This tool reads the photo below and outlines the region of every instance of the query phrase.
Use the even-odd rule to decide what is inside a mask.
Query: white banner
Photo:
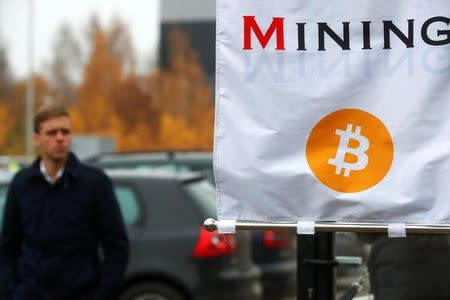
[[[217,0],[216,115],[214,158],[217,192],[218,218],[263,221],[326,221],[420,223],[431,224],[450,223],[450,0],[245,0]]]

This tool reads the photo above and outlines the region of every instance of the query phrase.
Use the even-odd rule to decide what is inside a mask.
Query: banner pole
[[[389,224],[383,223],[369,223],[315,222],[315,235],[297,235],[297,291],[298,299],[309,300],[326,300],[335,299],[336,287],[336,271],[337,261],[335,255],[335,232],[354,232],[377,233],[387,233]],[[236,230],[284,230],[297,232],[297,223],[277,223],[245,221],[236,221]],[[408,234],[415,233],[435,233],[446,234],[450,233],[450,224],[429,225],[427,224],[411,224],[406,226],[406,231]],[[214,219],[210,218],[204,221],[204,226],[206,230],[211,231],[217,230],[217,221]]]
[[[315,222],[315,232],[355,232],[378,233],[388,233],[388,223],[358,223],[336,222]],[[296,232],[297,228],[297,223],[277,223],[245,221],[236,221],[236,230],[286,230]],[[406,224],[406,233],[437,233],[446,234],[450,233],[450,224],[429,225],[427,224]],[[217,220],[210,218],[204,221],[205,230],[212,231],[217,230]]]

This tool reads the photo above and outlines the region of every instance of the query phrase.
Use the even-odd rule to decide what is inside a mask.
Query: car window
[[[202,169],[201,171],[203,175],[211,184],[215,186],[215,180],[214,173],[212,167],[210,167],[208,168]]]
[[[214,186],[215,186],[215,181],[213,169],[212,165],[212,161],[211,164],[186,164],[186,167],[193,171],[200,172],[204,178],[208,181]]]
[[[131,225],[135,224],[138,220],[139,216],[139,206],[137,196],[135,192],[131,187],[125,186],[114,186],[114,191],[118,201],[124,221],[126,225]]]
[[[217,214],[216,212],[215,189],[208,181],[204,180],[198,180],[200,181],[189,182],[185,184],[183,188],[187,193],[206,214],[212,218],[216,218]]]
[[[7,191],[8,187],[4,185],[2,186],[0,186],[0,224],[2,224],[3,215],[4,207],[6,203],[6,199]]]
[[[118,201],[124,221],[126,225],[131,225],[136,223],[139,217],[139,207],[137,198],[136,194],[132,188],[125,186],[115,186],[114,191]],[[6,202],[6,198],[8,186],[4,186],[0,186],[0,224],[2,223],[4,207]]]

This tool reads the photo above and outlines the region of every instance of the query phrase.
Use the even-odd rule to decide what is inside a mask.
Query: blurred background
[[[50,0],[0,0],[0,222],[12,173],[30,162],[35,153],[32,143],[32,116],[37,107],[46,102],[63,103],[69,108],[74,136],[72,149],[86,163],[105,169],[112,179],[131,242],[130,264],[120,293],[120,300],[154,299],[161,300],[212,299],[273,300],[292,300],[297,298],[297,238],[295,233],[279,231],[239,232],[235,237],[205,231],[201,224],[207,217],[216,217],[214,179],[211,154],[213,143],[214,120],[215,48],[215,0],[82,0],[77,2]],[[450,294],[448,287],[450,246],[448,237],[420,237],[410,243],[385,245],[385,241],[374,235],[360,236],[354,233],[337,233],[335,243],[336,259],[332,261],[336,275],[336,295],[341,299],[373,299],[368,290],[402,281],[410,296],[401,299],[449,299],[431,297],[435,292],[441,296]],[[395,265],[418,267],[399,269],[384,267],[392,259]],[[177,218],[167,218],[175,213]]]
[[[31,155],[33,150],[31,144],[29,116],[40,104],[51,101],[65,103],[70,109],[75,137],[74,148],[80,156],[89,156],[99,152],[110,151],[212,149],[214,114],[215,1],[190,1],[189,6],[178,0],[139,0],[121,1],[101,0],[81,1],[76,4],[53,0],[0,0],[0,120],[3,125],[0,129],[0,153],[4,155]]]
[[[85,0],[74,2],[51,0],[0,0],[0,146],[0,221],[12,173],[28,164],[35,155],[32,143],[32,116],[37,107],[46,102],[64,103],[70,110],[73,133],[73,150],[85,163],[105,169],[112,179],[131,242],[130,264],[120,294],[120,300],[152,299],[165,300],[207,299],[278,300],[296,299],[297,242],[295,233],[279,231],[239,232],[236,237],[207,232],[202,226],[204,219],[216,216],[212,153],[214,125],[215,51],[215,1],[209,0]],[[366,248],[355,233],[341,233],[336,235],[337,275],[337,293],[342,296],[365,272]],[[366,282],[359,295],[367,296],[368,290]],[[176,211],[176,218],[167,218]]]

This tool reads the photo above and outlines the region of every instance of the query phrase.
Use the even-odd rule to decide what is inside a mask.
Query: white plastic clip
[[[217,225],[218,233],[225,234],[232,234],[236,233],[236,220],[219,220],[218,222],[217,220]]]
[[[297,222],[297,234],[304,235],[314,235],[315,233],[315,222],[313,221],[301,221]]]
[[[406,224],[404,223],[391,223],[393,224],[388,224],[388,237],[406,237]]]

